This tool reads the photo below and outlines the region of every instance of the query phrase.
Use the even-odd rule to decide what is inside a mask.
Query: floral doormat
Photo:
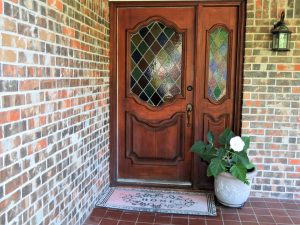
[[[123,188],[121,187],[115,187],[107,189],[107,191],[100,199],[96,204],[96,207],[103,207],[117,209],[138,211],[167,213],[178,214],[201,215],[216,216],[216,207],[214,201],[214,197],[213,193],[204,192],[200,192],[174,191],[151,189]]]

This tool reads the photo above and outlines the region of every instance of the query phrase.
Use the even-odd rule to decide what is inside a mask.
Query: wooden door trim
[[[236,66],[233,70],[235,70],[236,78],[235,82],[236,96],[234,106],[234,118],[233,129],[235,133],[240,134],[241,130],[241,118],[242,94],[243,69],[245,38],[246,4],[246,0],[203,0],[191,1],[189,0],[180,2],[178,1],[145,1],[141,2],[133,1],[124,1],[110,0],[109,6],[110,20],[109,18],[110,34],[110,89],[109,99],[110,107],[110,113],[109,111],[110,119],[109,145],[110,151],[110,164],[109,168],[111,186],[123,185],[126,183],[117,180],[117,154],[118,150],[117,137],[118,122],[117,113],[118,106],[117,95],[117,45],[116,47],[117,39],[117,9],[123,7],[145,7],[149,6],[156,7],[167,7],[174,6],[183,7],[192,6],[196,8],[196,16],[197,18],[198,7],[209,6],[217,6],[221,5],[226,6],[239,6],[238,15],[238,23],[237,28],[238,32],[237,37]],[[198,176],[198,175],[193,168],[193,177]],[[199,37],[196,36],[198,33],[196,29],[195,34],[195,42]],[[196,50],[194,60],[198,60],[197,53]],[[158,186],[160,185],[154,182],[153,186]],[[198,27],[197,21],[195,22],[197,29]],[[192,163],[197,163],[195,159]],[[170,184],[170,188],[174,185]],[[195,67],[195,74],[197,70]],[[207,188],[212,188],[208,186]]]

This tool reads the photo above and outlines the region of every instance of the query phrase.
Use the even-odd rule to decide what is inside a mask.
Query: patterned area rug
[[[216,208],[214,202],[214,197],[212,193],[202,192],[166,191],[168,190],[148,189],[126,188],[118,187],[108,188],[107,192],[100,198],[100,200],[96,203],[96,207],[102,207],[126,210],[167,213],[178,214],[203,215],[216,216]]]

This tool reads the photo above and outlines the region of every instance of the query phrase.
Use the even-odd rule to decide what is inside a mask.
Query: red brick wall
[[[258,167],[259,171],[253,186],[253,195],[258,196],[300,199],[300,104],[300,0],[248,0],[247,9],[246,41],[244,74],[244,95],[242,124],[242,134],[251,136],[253,143],[251,147],[250,153]],[[286,14],[285,22],[292,32],[291,52],[274,52],[270,50],[271,42],[271,35],[270,31],[274,23],[278,21],[283,10]]]
[[[97,197],[108,184],[108,119],[109,59],[108,0],[75,0],[0,0],[0,40],[1,44],[0,53],[1,62],[0,71],[0,104],[1,108],[0,125],[0,224],[68,224],[81,224],[90,212]]]

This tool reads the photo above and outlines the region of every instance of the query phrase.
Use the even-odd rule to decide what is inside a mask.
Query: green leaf
[[[211,145],[205,145],[202,141],[198,141],[192,146],[191,151],[197,154],[204,160],[210,163],[211,159],[216,157],[217,155],[216,149]]]
[[[214,159],[212,159],[211,162],[208,167],[207,172],[207,176],[213,176],[215,177],[219,175],[220,173],[225,171],[226,170],[225,166],[225,162],[220,159],[216,158]]]
[[[243,151],[247,151],[250,145],[250,137],[242,137],[240,138],[244,141],[245,145],[243,149]]]
[[[199,154],[204,150],[205,150],[206,144],[205,146],[204,142],[200,141],[198,141],[191,147],[191,151]]]
[[[212,146],[214,143],[214,136],[213,135],[209,130],[207,136],[207,140]]]
[[[219,159],[223,159],[223,158],[226,154],[227,151],[223,148],[221,147],[217,150],[217,154]]]
[[[228,128],[226,128],[221,134],[219,138],[219,142],[221,145],[225,145],[229,144],[231,138],[235,136],[233,132]]]
[[[236,163],[238,163],[242,165],[246,168],[247,168],[247,167],[250,163],[250,161],[246,152],[244,151],[240,151],[242,152],[235,152],[234,154],[236,158],[237,158]]]
[[[247,170],[243,165],[239,164],[237,164],[233,165],[230,169],[230,173],[235,177],[243,182],[248,184],[249,183],[246,176],[247,174]]]
[[[210,163],[212,159],[216,157],[217,155],[217,151],[215,147],[211,145],[207,145],[205,150],[202,153],[201,158]]]
[[[254,164],[251,163],[246,152],[247,151],[243,151],[239,152],[234,152],[232,157],[232,161],[237,164],[240,164],[246,168],[247,170],[252,169],[255,167]]]
[[[251,169],[255,168],[255,165],[251,162],[250,161],[248,165],[246,165],[247,170],[251,170]]]

